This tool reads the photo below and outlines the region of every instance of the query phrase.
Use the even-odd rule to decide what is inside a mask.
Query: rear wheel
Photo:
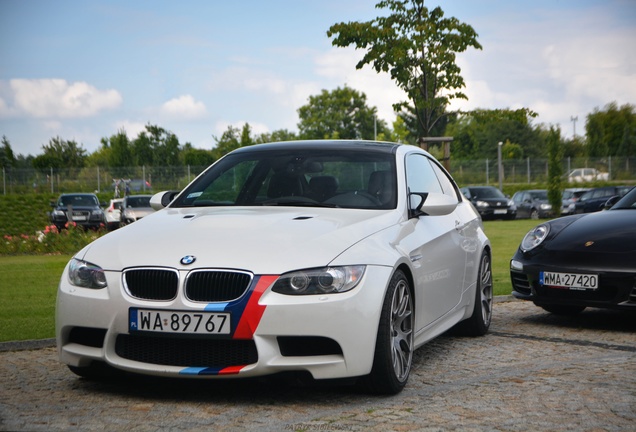
[[[475,301],[472,316],[456,325],[455,330],[460,334],[468,336],[481,336],[487,333],[492,319],[493,293],[491,258],[488,251],[483,251],[480,262],[476,284]]]
[[[393,276],[389,285],[384,301],[379,324],[373,365],[371,373],[365,379],[365,383],[368,389],[375,393],[386,394],[397,394],[403,389],[408,379],[412,364],[414,338],[413,334],[414,320],[414,304],[409,282],[403,272],[398,269]]]

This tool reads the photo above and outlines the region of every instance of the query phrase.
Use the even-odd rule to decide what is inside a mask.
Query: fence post
[[[50,171],[51,187],[51,193],[54,193],[54,189],[53,180],[54,182],[53,175],[53,169],[54,168],[50,167]]]
[[[613,157],[609,156],[608,173],[609,179],[613,178],[612,177],[612,158]]]
[[[100,169],[98,165],[97,168],[97,190],[99,194],[101,192],[100,185]]]
[[[486,185],[489,185],[489,161],[490,160],[486,159]]]
[[[3,168],[3,187],[4,195],[6,195],[6,171],[4,166]]]
[[[531,182],[531,178],[530,163],[530,159],[531,158],[527,157],[527,183],[530,184]]]

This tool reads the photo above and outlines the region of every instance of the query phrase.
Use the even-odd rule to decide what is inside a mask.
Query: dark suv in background
[[[72,193],[68,194],[62,194],[55,203],[51,203],[53,209],[50,215],[50,221],[59,229],[64,228],[68,221],[73,222],[82,227],[96,229],[106,224],[105,214],[103,210],[100,206],[106,206],[106,203],[100,203],[96,195],[91,193]]]
[[[465,197],[471,201],[481,216],[483,220],[494,219],[502,219],[511,220],[516,218],[517,210],[516,206],[512,200],[504,195],[500,190],[492,186],[471,186],[469,187],[462,187],[461,190]]]

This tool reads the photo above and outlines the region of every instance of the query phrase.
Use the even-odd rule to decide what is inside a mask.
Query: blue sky
[[[255,133],[284,129],[297,131],[297,110],[312,95],[346,85],[367,94],[368,104],[377,108],[379,116],[391,123],[395,117],[390,105],[406,99],[391,80],[368,67],[358,71],[354,67],[361,54],[350,48],[334,48],[325,31],[336,22],[366,21],[385,13],[374,9],[375,0],[326,0],[88,1],[0,0],[0,135],[7,136],[16,154],[39,154],[52,137],[78,141],[89,153],[99,148],[101,138],[110,136],[123,128],[132,139],[149,123],[163,127],[197,148],[211,149],[229,125],[240,127],[247,121]],[[441,6],[446,14],[472,25],[484,50],[470,50],[458,57],[469,100],[454,107],[465,109],[531,108],[540,115],[533,122],[560,125],[563,135],[582,134],[586,115],[610,102],[636,104],[636,0],[439,0],[427,2],[429,7]]]

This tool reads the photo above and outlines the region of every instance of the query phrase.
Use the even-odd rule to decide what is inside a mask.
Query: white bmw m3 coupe
[[[374,393],[395,394],[403,389],[410,374],[414,349],[451,328],[474,337],[488,332],[492,314],[491,247],[476,209],[463,197],[453,179],[430,154],[413,145],[345,140],[273,143],[240,148],[221,158],[179,193],[165,192],[154,195],[150,203],[158,211],[133,224],[103,236],[77,253],[65,268],[59,286],[56,309],[56,337],[60,360],[81,377],[99,377],[105,369],[167,377],[212,378],[241,378],[295,371],[309,373],[315,379],[353,378]]]

